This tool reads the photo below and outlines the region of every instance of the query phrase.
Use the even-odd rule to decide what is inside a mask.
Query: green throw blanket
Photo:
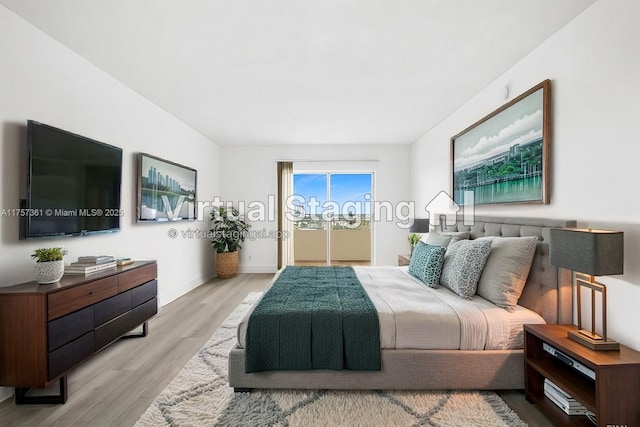
[[[287,266],[256,307],[249,319],[247,332],[245,368],[246,372],[254,372],[272,370],[308,370],[312,369],[353,370],[380,370],[379,320],[376,310],[351,267],[299,267]]]

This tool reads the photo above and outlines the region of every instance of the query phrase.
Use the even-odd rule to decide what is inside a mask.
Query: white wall
[[[378,201],[388,201],[395,205],[409,200],[409,146],[365,145],[337,146],[329,145],[307,145],[303,146],[230,147],[225,145],[221,150],[222,200],[249,203],[253,201],[267,203],[269,195],[277,196],[277,161],[294,161],[294,165],[305,165],[312,160],[314,167],[337,171],[356,170],[360,172],[373,171],[375,178],[375,196]],[[376,265],[397,265],[397,253],[408,253],[407,231],[397,226],[398,219],[402,219],[402,212],[400,218],[396,217],[388,221],[377,221],[374,227],[374,261]],[[241,272],[274,272],[277,266],[277,240],[270,238],[260,238],[252,241],[246,241],[240,253]],[[251,229],[273,231],[277,230],[277,222],[274,216],[273,220],[254,222]]]
[[[0,69],[0,180],[0,209],[19,208],[20,182],[25,172],[20,147],[26,143],[26,120],[32,119],[118,146],[123,149],[122,209],[126,212],[119,233],[78,238],[18,240],[18,217],[0,217],[0,287],[33,280],[31,253],[38,247],[64,246],[70,252],[65,261],[72,262],[77,256],[91,254],[109,254],[137,259],[157,259],[158,267],[160,305],[165,304],[214,276],[213,258],[207,241],[181,238],[171,239],[166,236],[170,224],[135,225],[135,201],[136,169],[134,153],[145,152],[193,167],[198,170],[198,194],[208,197],[219,192],[219,150],[218,146],[115,80],[14,14],[0,5],[0,55],[2,62]],[[207,223],[183,223],[174,227],[182,231],[192,227],[206,229]],[[0,387],[0,400],[11,395],[12,389]]]
[[[158,260],[160,304],[165,304],[205,281],[214,274],[213,257],[207,241],[181,238],[171,239],[166,235],[170,224],[135,224],[136,171],[135,152],[145,152],[193,167],[198,171],[198,194],[207,198],[219,192],[219,147],[212,142],[112,78],[5,8],[0,5],[0,53],[2,60],[0,75],[1,170],[0,209],[19,208],[20,184],[23,171],[20,146],[26,144],[26,120],[33,119],[123,148],[122,208],[125,212],[119,233],[58,239],[18,240],[18,219],[14,217],[0,217],[0,245],[2,252],[0,259],[0,287],[33,279],[31,253],[37,247],[65,246],[70,252],[65,261],[70,262],[80,255],[93,254],[109,254],[137,259],[154,259]],[[175,225],[180,231],[195,227],[205,229],[208,223],[194,222]]]
[[[580,225],[605,225],[625,232],[625,275],[601,279],[609,285],[609,336],[640,350],[640,336],[637,332],[640,316],[637,304],[640,299],[640,265],[636,262],[640,251],[640,198],[638,194],[637,162],[639,156],[637,122],[640,111],[640,30],[636,22],[640,13],[640,3],[635,0],[599,0],[448,118],[412,145],[412,195],[418,204],[428,202],[441,190],[450,190],[450,137],[505,103],[504,88],[509,86],[509,100],[547,78],[552,80],[553,117],[551,205],[501,205],[476,207],[476,213],[576,219]]]

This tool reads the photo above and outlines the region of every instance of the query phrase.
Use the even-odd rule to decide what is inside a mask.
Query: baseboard
[[[9,387],[0,387],[0,402],[1,402],[13,396],[14,392],[14,389]]]
[[[165,292],[158,295],[159,300],[157,304],[161,307],[167,304],[184,295],[192,290],[214,278],[215,278],[215,271],[206,276],[201,276],[184,283],[180,287],[172,289],[170,292]]]

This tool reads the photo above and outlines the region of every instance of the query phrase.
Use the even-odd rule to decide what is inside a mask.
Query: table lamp
[[[595,276],[603,276],[623,274],[624,252],[623,232],[591,229],[565,228],[550,230],[550,263],[557,266],[574,271],[576,275],[576,288],[578,332],[570,331],[567,336],[593,350],[619,350],[619,344],[607,337],[606,306],[606,286],[595,281]],[[591,290],[591,330],[583,329],[582,324],[582,317],[581,296],[583,286]],[[596,292],[600,292],[602,305],[601,312],[602,335],[596,332]]]
[[[414,248],[419,241],[421,237],[417,234],[429,233],[429,218],[415,218],[410,226],[407,230],[411,233],[408,238],[410,246],[410,256],[412,256]]]
[[[417,233],[421,234],[430,232],[429,231],[429,219],[427,218],[416,218],[413,220],[413,224],[409,227],[408,231],[411,233]]]

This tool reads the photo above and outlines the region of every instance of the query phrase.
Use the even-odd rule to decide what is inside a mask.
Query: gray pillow
[[[450,232],[442,233],[434,231],[430,231],[423,239],[424,242],[430,245],[448,247],[450,244],[462,239],[469,239],[469,232]]]
[[[477,291],[478,295],[509,311],[513,312],[525,285],[535,253],[537,240],[536,236],[529,237],[494,237],[490,253],[478,284]]]
[[[439,282],[443,264],[445,251],[445,247],[428,245],[422,242],[418,242],[411,257],[408,272],[412,275],[420,280],[430,287],[436,288]]]
[[[450,245],[446,252],[441,276],[440,280],[440,284],[448,288],[460,296],[466,299],[471,299],[475,295],[478,282],[487,259],[491,250],[492,240],[461,240]]]

